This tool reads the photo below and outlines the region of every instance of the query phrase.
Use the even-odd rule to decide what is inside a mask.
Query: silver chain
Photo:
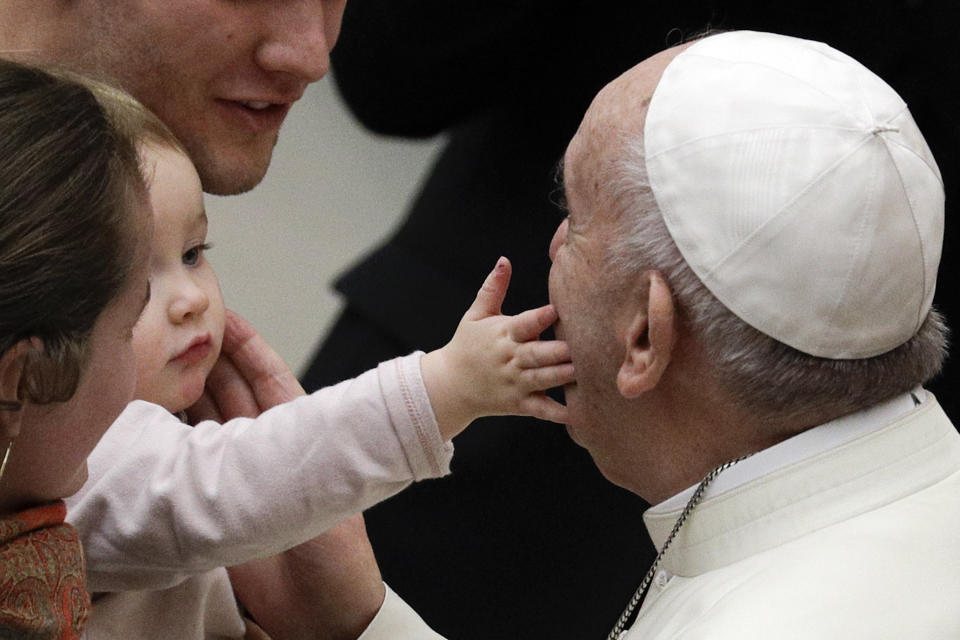
[[[614,627],[608,635],[606,640],[618,640],[623,632],[627,622],[649,586],[662,559],[678,532],[693,510],[701,501],[706,489],[720,473],[747,458],[750,454],[726,462],[712,469],[702,480],[687,503],[640,585],[635,592]]]

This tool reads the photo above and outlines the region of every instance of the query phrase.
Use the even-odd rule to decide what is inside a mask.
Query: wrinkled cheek
[[[560,315],[562,307],[562,299],[561,276],[558,269],[554,266],[550,271],[548,277],[548,297],[550,304],[552,304]]]

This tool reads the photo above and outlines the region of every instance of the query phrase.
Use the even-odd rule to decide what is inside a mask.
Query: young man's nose
[[[323,0],[282,0],[270,4],[270,13],[263,18],[266,26],[264,37],[257,47],[255,57],[258,65],[267,71],[286,73],[305,83],[317,81],[330,70],[330,52],[338,35],[342,11],[342,2]]]

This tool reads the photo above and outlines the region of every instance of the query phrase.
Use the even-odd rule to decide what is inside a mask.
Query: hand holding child
[[[385,596],[385,588],[365,528],[363,516],[358,514],[346,520],[327,532],[280,554],[227,568],[237,598],[270,638],[328,640],[358,637],[378,612]]]
[[[190,407],[187,411],[190,422],[194,424],[206,418],[222,422],[239,416],[254,417],[272,407],[305,394],[291,369],[265,341],[248,322],[234,312],[227,310],[223,344],[220,357],[208,377],[204,393],[194,406]]]
[[[424,382],[443,438],[448,441],[478,417],[493,415],[526,415],[556,422],[565,422],[567,408],[544,394],[547,389],[574,381],[574,371],[566,343],[562,341],[539,341],[538,336],[556,321],[556,312],[550,305],[526,311],[515,316],[503,316],[501,310],[511,276],[511,267],[507,258],[501,258],[482,286],[475,301],[465,314],[450,342],[443,347],[422,357],[421,366]]]

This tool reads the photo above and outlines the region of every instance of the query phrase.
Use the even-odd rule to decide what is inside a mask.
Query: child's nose
[[[192,316],[199,316],[203,314],[209,306],[209,298],[203,289],[191,283],[184,285],[177,296],[173,299],[169,307],[169,314],[171,322],[177,323],[182,322]]]

